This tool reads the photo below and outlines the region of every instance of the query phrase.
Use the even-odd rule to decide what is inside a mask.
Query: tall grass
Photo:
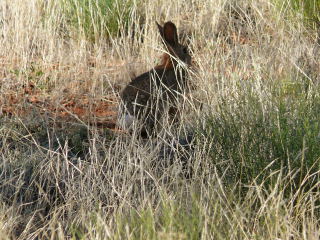
[[[83,37],[88,40],[93,42],[108,38],[110,36],[115,36],[126,33],[131,22],[134,19],[132,15],[135,1],[112,0],[104,1],[80,0],[82,1],[66,0],[61,0],[59,4],[61,7],[66,29],[66,33],[75,34],[75,38]]]
[[[319,16],[320,8],[320,1],[318,0],[300,1],[292,0],[294,1],[290,1],[291,4],[295,10],[301,12],[307,20],[311,20],[318,21],[319,23],[320,14]]]
[[[293,14],[293,17],[297,18],[304,22],[307,27],[310,27],[316,29],[319,27],[320,16],[319,11],[320,13],[320,1],[318,0],[305,0],[301,1],[297,0],[290,0],[286,1],[276,1],[280,7],[286,9],[288,7]]]
[[[141,140],[136,136],[101,128],[92,123],[75,118],[62,120],[49,113],[42,113],[29,101],[23,101],[18,107],[29,107],[27,114],[10,116],[0,114],[0,239],[246,239],[319,239],[319,106],[319,53],[315,39],[308,36],[316,36],[316,29],[305,27],[305,22],[295,18],[272,1],[265,0],[251,1],[178,1],[78,1],[69,0],[53,1],[31,1],[5,0],[0,2],[0,101],[5,102],[12,96],[20,96],[28,82],[32,82],[45,101],[51,101],[58,106],[69,97],[76,100],[86,96],[89,109],[93,99],[104,101],[110,97],[117,98],[120,90],[130,81],[130,76],[137,75],[154,67],[163,48],[155,22],[174,21],[183,40],[188,42],[194,65],[188,70],[192,91],[181,98],[181,120],[179,124],[166,126],[155,139]],[[186,146],[180,143],[191,134],[193,140]],[[191,173],[186,174],[186,164]],[[171,154],[162,154],[165,149]]]
[[[216,113],[208,116],[202,132],[206,136],[212,138],[215,143],[211,149],[213,161],[217,161],[218,169],[227,176],[232,184],[240,183],[246,185],[254,181],[258,183],[265,181],[270,172],[284,170],[284,174],[296,172],[292,178],[293,186],[299,188],[304,184],[311,186],[318,182],[319,160],[320,153],[318,148],[320,127],[318,121],[320,115],[318,87],[307,92],[303,84],[296,82],[292,87],[287,84],[280,84],[267,88],[271,94],[268,98],[262,97],[249,86],[238,88],[239,95],[235,97],[222,97],[216,107]],[[306,181],[306,176],[317,174]],[[226,159],[224,163],[220,163],[222,159]]]

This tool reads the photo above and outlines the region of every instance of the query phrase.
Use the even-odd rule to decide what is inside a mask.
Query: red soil
[[[114,129],[116,128],[117,108],[118,102],[116,96],[109,96],[105,98],[96,98],[85,95],[72,95],[68,94],[64,95],[58,100],[46,95],[36,88],[32,83],[27,86],[23,86],[6,93],[0,95],[0,115],[23,117],[35,112],[41,115],[48,115],[60,121],[81,121],[85,123],[107,128]]]

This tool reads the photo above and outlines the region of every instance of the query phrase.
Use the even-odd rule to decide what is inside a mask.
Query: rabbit
[[[181,67],[179,63],[183,62],[188,67],[191,63],[191,57],[186,46],[180,44],[178,38],[177,29],[174,23],[168,21],[163,26],[163,27],[156,22],[161,37],[164,44],[167,49],[167,52],[163,54],[161,64],[133,79],[123,90],[120,95],[125,112],[124,123],[125,127],[129,127],[135,119],[139,119],[140,121],[144,121],[142,133],[147,134],[152,134],[166,110],[169,115],[173,117],[177,114],[178,110],[176,106],[177,97],[187,89],[186,71],[185,67]]]

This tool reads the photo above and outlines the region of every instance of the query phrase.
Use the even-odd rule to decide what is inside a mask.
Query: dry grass
[[[129,18],[117,34],[98,35],[89,38],[69,22],[61,1],[20,0],[3,0],[0,4],[0,154],[0,239],[249,239],[319,239],[319,153],[318,146],[320,127],[318,123],[320,102],[319,93],[319,36],[316,29],[311,29],[285,4],[281,6],[270,0],[214,1],[142,1],[132,0]],[[194,90],[182,99],[182,116],[179,125],[167,126],[156,139],[139,140],[134,132],[132,136],[100,126],[95,105],[100,100],[108,109],[110,97],[117,103],[119,91],[130,81],[130,77],[144,72],[155,66],[163,48],[154,21],[162,22],[172,20],[177,26],[183,40],[189,44],[194,63],[189,75]],[[82,103],[85,98],[91,116],[83,118],[64,103],[71,99]],[[192,136],[192,143],[181,146],[187,135]],[[22,110],[23,114],[12,110],[4,111],[4,106]],[[36,93],[36,101],[32,92],[26,90],[31,83]],[[56,111],[65,111],[69,118],[62,118]],[[90,27],[99,29],[96,24]]]

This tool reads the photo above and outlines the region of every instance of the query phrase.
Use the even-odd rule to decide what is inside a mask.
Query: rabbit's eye
[[[188,53],[188,51],[187,47],[183,47],[183,53],[186,54]]]

